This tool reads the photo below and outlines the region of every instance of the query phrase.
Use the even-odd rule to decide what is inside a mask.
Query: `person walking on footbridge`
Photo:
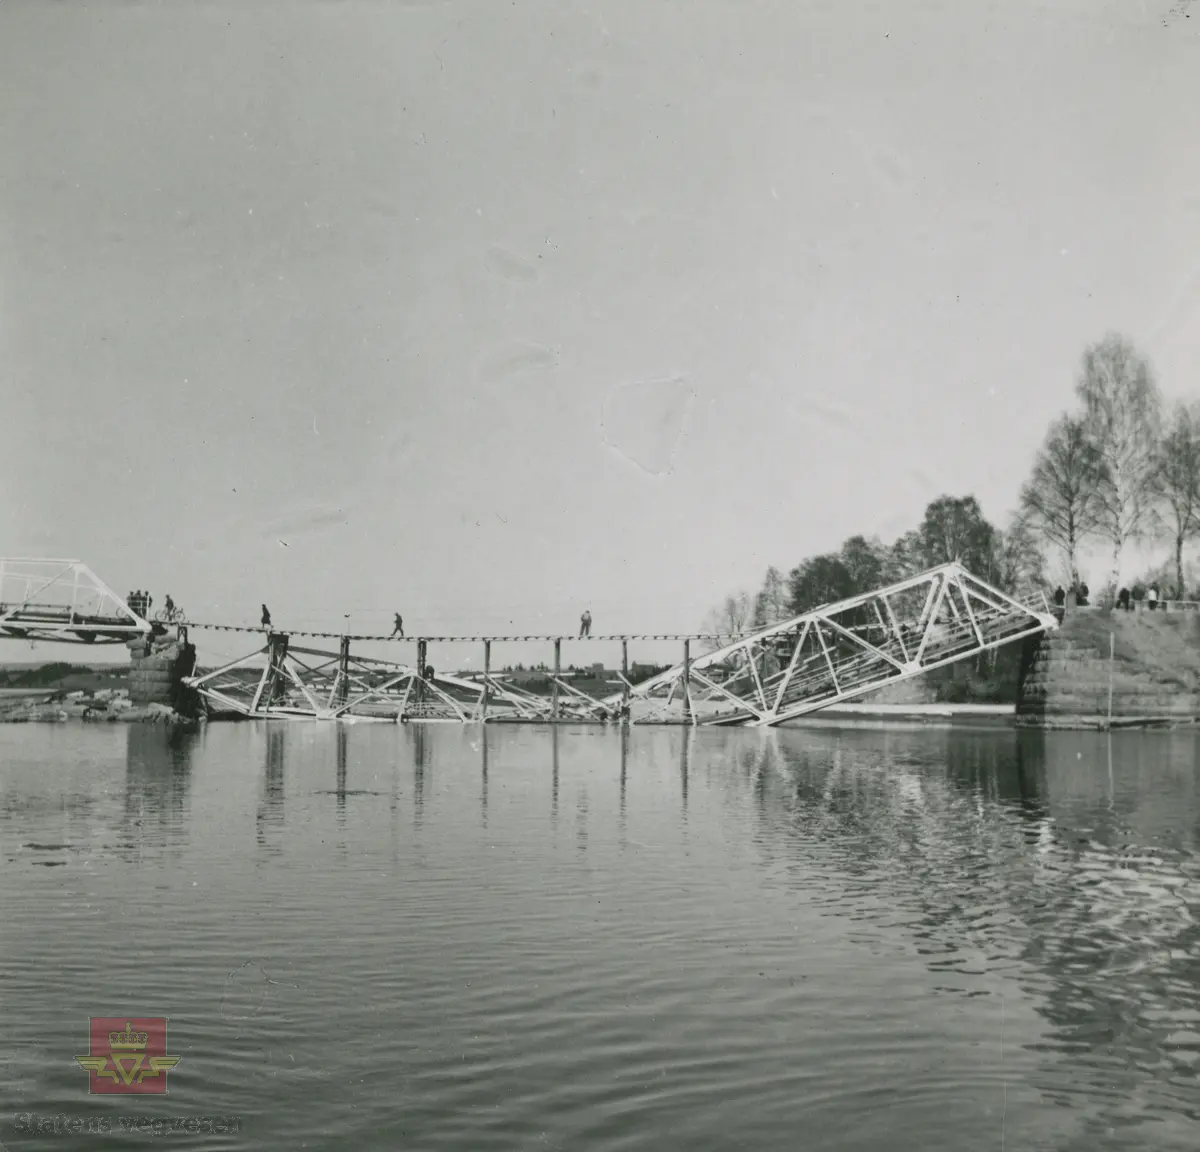
[[[394,625],[393,632],[389,638],[399,636],[397,637],[404,638],[403,620],[401,614],[395,612],[394,617]]]
[[[272,626],[271,615],[265,603],[262,606],[261,626],[264,628],[269,628]]]
[[[589,637],[592,621],[590,610],[585,610],[581,617],[579,638]]]

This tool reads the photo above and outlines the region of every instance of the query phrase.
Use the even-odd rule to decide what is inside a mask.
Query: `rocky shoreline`
[[[141,706],[112,707],[106,702],[86,700],[58,700],[39,697],[6,703],[0,700],[0,723],[63,723],[74,721],[93,723],[128,723],[155,724],[175,728],[198,728],[203,720],[183,716],[168,705],[152,703]]]

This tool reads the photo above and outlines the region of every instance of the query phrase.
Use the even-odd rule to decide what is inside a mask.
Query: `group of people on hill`
[[[1130,611],[1134,608],[1132,601],[1139,601],[1143,598],[1140,589],[1135,589],[1132,594],[1128,588],[1122,587],[1117,594],[1116,609]],[[1145,591],[1144,596],[1149,610],[1157,610],[1161,597],[1158,583],[1153,581]],[[1086,583],[1082,582],[1075,587],[1075,602],[1077,606],[1089,606],[1089,590]],[[1067,593],[1060,585],[1054,592],[1054,604],[1061,611],[1066,605]]]
[[[1080,606],[1087,606],[1089,602],[1089,588],[1085,582],[1081,582],[1074,586],[1075,605]],[[1054,592],[1054,603],[1057,608],[1064,609],[1066,605],[1067,593],[1060,584]]]
[[[1144,597],[1149,610],[1156,610],[1161,600],[1159,585],[1154,581],[1145,591]],[[1124,587],[1119,590],[1117,601],[1117,608],[1128,611],[1132,609],[1130,590]],[[1132,600],[1139,601],[1143,598],[1140,589],[1135,589],[1132,595]]]

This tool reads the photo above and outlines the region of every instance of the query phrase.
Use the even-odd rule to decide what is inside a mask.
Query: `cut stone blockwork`
[[[196,663],[196,648],[180,636],[157,632],[145,638],[128,642],[132,661],[129,683],[130,702],[135,705],[164,704],[182,710],[190,691],[183,681],[194,672]]]
[[[1090,727],[1104,724],[1164,721],[1191,722],[1200,717],[1200,623],[1192,615],[1112,612],[1102,609],[1079,609],[1067,612],[1060,630],[1026,642],[1024,673],[1018,692],[1017,721],[1021,726]]]

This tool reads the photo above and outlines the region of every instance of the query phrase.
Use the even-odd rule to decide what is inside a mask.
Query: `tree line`
[[[1122,336],[1112,334],[1086,349],[1076,391],[1078,407],[1059,416],[1049,428],[1021,495],[1022,513],[1047,546],[1061,555],[1069,581],[1079,582],[1078,552],[1087,540],[1101,540],[1109,546],[1111,562],[1107,589],[1114,598],[1121,579],[1123,555],[1130,543],[1166,538],[1173,547],[1176,598],[1187,599],[1182,559],[1186,544],[1200,533],[1200,405],[1179,400],[1167,412],[1150,361]]]
[[[1016,512],[1004,528],[989,523],[974,496],[940,496],[927,506],[920,524],[890,544],[860,535],[851,536],[835,551],[804,559],[787,573],[769,567],[757,593],[735,592],[707,616],[704,630],[729,633],[768,625],[838,600],[861,594],[955,559],[980,578],[1013,595],[1048,586],[1048,565],[1074,588],[1080,586],[1079,553],[1085,544],[1102,540],[1109,548],[1108,597],[1115,600],[1127,551],[1133,543],[1164,538],[1172,544],[1177,598],[1186,599],[1182,556],[1188,542],[1200,535],[1200,404],[1177,402],[1167,412],[1150,361],[1124,336],[1111,333],[1085,350],[1076,387],[1076,407],[1053,419],[1021,489]]]

